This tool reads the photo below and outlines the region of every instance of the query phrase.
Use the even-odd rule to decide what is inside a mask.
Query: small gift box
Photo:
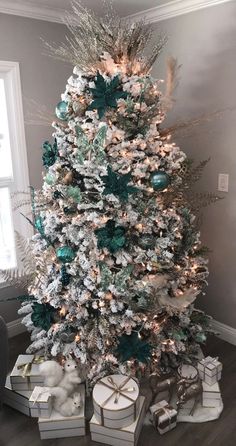
[[[94,387],[93,392],[93,396],[94,414],[100,424],[109,428],[119,429],[130,425],[136,420],[139,406],[139,387],[135,380],[127,376],[121,375],[111,375],[101,379]]]
[[[48,391],[43,387],[36,386],[31,394],[31,395],[29,399],[29,404],[31,413],[31,417],[44,418],[49,418],[51,414],[52,410],[52,397],[49,391]]]
[[[44,379],[39,373],[39,364],[43,362],[44,358],[40,356],[30,355],[19,355],[15,365],[10,375],[10,378],[12,389],[17,391],[20,390],[33,390],[35,386],[43,385]]]
[[[91,437],[92,441],[98,442],[102,444],[106,444],[114,446],[136,446],[142,427],[145,416],[145,398],[142,396],[140,396],[140,402],[136,420],[131,424],[129,426],[118,429],[109,428],[101,425],[94,414],[90,422],[90,427]]]
[[[203,382],[202,407],[219,407],[222,405],[222,401],[221,394],[218,382],[212,385],[208,385],[207,383]]]
[[[82,403],[78,414],[68,417],[63,416],[54,410],[52,412],[49,418],[44,418],[40,417],[38,420],[40,435],[40,439],[51,439],[72,437],[83,436],[86,434],[85,423],[85,390],[83,385],[77,387],[81,395],[81,401]]]
[[[5,389],[4,387],[3,396],[3,403],[7,405],[28,416],[30,416],[29,397],[30,399],[31,391],[24,390],[20,391],[17,391],[13,390],[11,384],[10,380],[10,376],[8,376],[6,380]]]
[[[153,424],[155,428],[157,428],[160,434],[163,434],[171,430],[176,427],[177,421],[177,412],[173,407],[169,405],[167,401],[162,401],[150,407],[151,417],[151,421]]]
[[[209,356],[205,358],[198,362],[198,369],[199,375],[202,380],[209,385],[213,385],[221,379],[222,367],[222,363],[217,359],[219,358],[214,358]]]

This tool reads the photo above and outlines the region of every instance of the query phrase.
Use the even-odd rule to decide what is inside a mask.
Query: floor
[[[206,348],[207,353],[213,356],[219,355],[224,367],[221,383],[222,394],[225,407],[223,412],[219,420],[202,424],[181,423],[172,431],[160,436],[151,425],[143,427],[137,446],[173,446],[177,445],[186,446],[236,446],[236,346],[233,346],[217,338],[211,337],[208,341]],[[5,405],[0,413],[0,446],[100,446],[102,445],[91,441],[89,435],[82,438],[76,438],[51,440],[41,441],[39,435],[37,424],[37,419],[31,419]],[[10,367],[12,367],[18,354],[24,352],[29,341],[27,333],[24,333],[10,340]]]

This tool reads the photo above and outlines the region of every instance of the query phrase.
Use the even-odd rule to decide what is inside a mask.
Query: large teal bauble
[[[75,252],[71,247],[67,246],[62,246],[64,247],[57,248],[56,253],[56,255],[59,261],[60,261],[63,263],[69,263],[73,261],[76,255]]]
[[[66,121],[68,118],[68,106],[67,102],[63,101],[60,101],[57,105],[55,109],[56,116],[61,120]]]
[[[169,186],[170,180],[169,176],[163,171],[154,171],[151,176],[150,180],[151,182],[151,186],[152,186],[154,190],[163,190]]]

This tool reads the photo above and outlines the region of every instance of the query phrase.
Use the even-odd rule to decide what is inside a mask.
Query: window
[[[26,149],[21,91],[19,64],[16,62],[10,62],[0,61],[0,268],[5,269],[19,267],[19,262],[18,255],[15,243],[14,231],[16,230],[26,237],[30,237],[32,233],[28,224],[19,212],[12,212],[11,194],[18,191],[27,191],[29,187],[29,182]]]

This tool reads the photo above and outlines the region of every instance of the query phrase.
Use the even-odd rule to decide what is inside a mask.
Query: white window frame
[[[10,61],[0,61],[0,76],[4,79],[6,99],[9,130],[11,154],[12,158],[12,164],[13,176],[8,178],[0,179],[0,187],[9,187],[10,193],[22,191],[29,191],[29,174],[27,156],[24,121],[21,84],[19,63]],[[20,210],[12,211],[12,218],[14,230],[18,232],[26,238],[30,238],[33,234],[33,230],[31,226],[21,214],[20,216]],[[19,256],[16,248],[17,267],[20,266]],[[5,282],[0,283],[0,288],[10,286]],[[23,212],[30,213],[30,205],[28,210],[25,206]]]

